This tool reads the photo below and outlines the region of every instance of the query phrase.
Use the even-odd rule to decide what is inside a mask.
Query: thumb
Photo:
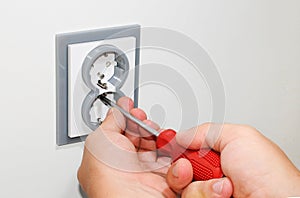
[[[106,117],[97,130],[101,129],[104,132],[116,132],[121,133],[124,129],[125,131],[126,124],[125,119],[121,112],[115,108],[110,108],[106,116]]]
[[[218,198],[219,197],[229,197],[232,195],[233,191],[233,186],[231,182],[228,178],[224,177],[226,178],[215,179],[204,181],[199,181],[193,182],[185,188],[182,194],[182,198],[193,197],[197,197],[201,198],[214,197]]]
[[[168,184],[172,189],[174,191],[178,193],[181,193],[184,188],[189,184],[192,182],[193,176],[193,172],[191,163],[190,163],[187,159],[181,158],[176,161],[176,162],[172,164],[167,173],[167,175],[166,179]]]

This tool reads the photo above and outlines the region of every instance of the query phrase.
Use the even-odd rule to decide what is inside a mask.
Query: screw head
[[[111,64],[111,62],[109,61],[106,62],[106,67],[109,67]]]

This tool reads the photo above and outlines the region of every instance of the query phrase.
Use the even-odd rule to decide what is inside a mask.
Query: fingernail
[[[178,177],[178,163],[175,163],[175,165],[172,170],[172,174],[174,177]]]
[[[215,183],[214,183],[212,187],[214,192],[218,194],[221,194],[222,192],[223,187],[224,183],[224,182],[223,178],[222,180]]]

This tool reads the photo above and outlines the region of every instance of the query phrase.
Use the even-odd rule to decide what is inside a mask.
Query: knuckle
[[[82,169],[80,166],[77,172],[77,178],[80,184],[82,181]]]
[[[254,132],[252,131],[257,131],[256,128],[250,125],[245,124],[241,126],[246,130],[251,131]]]
[[[211,122],[206,122],[201,125],[201,126],[205,128],[209,128],[212,124]]]
[[[85,141],[85,145],[89,145],[91,143],[95,132],[90,133],[86,138]]]
[[[242,134],[249,136],[253,136],[261,133],[254,127],[249,125],[243,124],[245,125],[240,125],[237,127],[237,131]]]

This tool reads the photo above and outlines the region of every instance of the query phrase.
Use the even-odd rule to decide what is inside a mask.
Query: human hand
[[[78,171],[78,179],[83,189],[90,198],[101,197],[177,197],[176,195],[167,184],[165,177],[167,170],[167,166],[170,162],[169,158],[161,157],[157,158],[155,150],[155,138],[139,127],[130,121],[126,121],[122,114],[116,109],[112,108],[104,121],[98,129],[87,137],[85,145],[82,163]],[[158,130],[159,128],[156,124],[146,119],[146,114],[140,109],[133,108],[133,101],[124,97],[118,101],[118,105],[129,112],[134,116],[143,121],[154,129]],[[186,176],[181,179],[188,184],[191,180],[187,181],[185,178],[190,179],[192,172],[187,172]]]
[[[190,183],[183,182],[181,179],[182,174],[186,174],[193,171],[188,165],[190,162],[184,159],[173,164],[170,168],[167,175],[167,182],[176,192],[182,192],[182,197],[229,197],[228,192],[232,191],[231,181],[233,185],[233,197],[275,197],[300,196],[300,173],[280,148],[260,133],[255,129],[249,126],[226,124],[222,125],[207,123],[178,134],[176,137],[177,142],[185,148],[194,149],[209,147],[221,153],[221,165],[223,172],[226,177],[221,180],[198,181]]]

